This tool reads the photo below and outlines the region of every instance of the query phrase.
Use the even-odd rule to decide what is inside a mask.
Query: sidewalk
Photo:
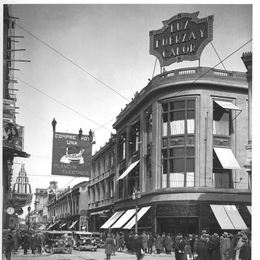
[[[89,251],[79,251],[73,250],[72,254],[50,254],[45,252],[40,255],[41,254],[35,254],[35,255],[31,253],[31,249],[30,251],[29,249],[27,255],[24,255],[22,249],[19,249],[17,253],[12,253],[12,258],[16,258],[17,260],[22,259],[29,259],[45,257],[49,257],[52,259],[62,259],[59,256],[65,257],[67,259],[69,256],[69,259],[101,259],[103,260],[105,258],[105,254],[104,249],[97,249],[99,250],[95,252]],[[175,260],[175,255],[173,252],[171,255],[163,253],[159,254],[152,253],[154,254],[145,254],[145,255],[144,259],[148,260],[149,259],[154,259],[154,260],[163,258],[165,260]],[[111,256],[111,260],[119,260],[136,259],[135,253],[131,253],[127,251],[121,251],[123,252],[118,252],[113,256]]]

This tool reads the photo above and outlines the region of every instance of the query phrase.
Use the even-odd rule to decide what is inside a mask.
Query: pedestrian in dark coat
[[[36,255],[35,254],[35,253],[37,246],[37,239],[35,235],[36,234],[32,234],[31,238],[30,236],[30,242],[29,240],[32,252],[32,254]]]
[[[217,233],[214,233],[211,237],[208,242],[208,246],[209,250],[210,260],[220,260],[220,244],[219,237]]]
[[[14,251],[17,252],[19,247],[18,232],[17,231],[13,231],[12,236],[13,236],[14,244]]]
[[[134,234],[132,233],[130,233],[129,238],[129,248],[131,252],[134,252],[135,248],[134,247]]]
[[[119,242],[120,236],[118,232],[117,232],[115,236],[116,246],[116,251],[118,251],[119,247]]]
[[[143,258],[144,254],[143,240],[142,237],[137,234],[136,233],[134,242],[135,246],[135,251],[137,259],[137,260],[141,260]]]
[[[4,251],[6,259],[9,260],[11,259],[11,253],[14,248],[14,241],[13,237],[11,233],[10,233],[6,234],[6,235],[4,239]]]
[[[251,260],[251,245],[249,240],[248,242],[248,239],[246,235],[243,235],[242,240],[244,244],[242,246],[240,250],[240,252],[239,256],[241,260]]]
[[[158,234],[156,238],[155,239],[155,245],[156,253],[159,254],[160,254],[163,248],[163,242],[162,237]]]
[[[111,256],[114,251],[115,245],[115,241],[113,237],[112,237],[110,233],[108,233],[108,235],[105,241],[105,253],[107,258],[105,259],[110,259]]]
[[[197,254],[197,260],[209,260],[210,258],[209,251],[208,240],[209,242],[209,237],[207,233],[202,233],[201,237],[196,241],[194,246],[194,250]]]
[[[41,254],[42,252],[42,240],[40,234],[37,234],[36,237],[36,246],[38,254]]]
[[[166,254],[171,254],[173,241],[172,240],[172,239],[169,233],[168,233],[165,239],[165,248]]]
[[[185,238],[184,241],[185,246],[184,247],[183,260],[192,260],[193,258],[193,256],[190,244],[189,238]]]
[[[22,237],[22,247],[24,251],[24,254],[27,254],[27,250],[28,250],[30,245],[29,241],[29,237],[27,233],[25,233]]]
[[[148,253],[151,254],[152,254],[153,251],[154,239],[153,235],[150,233],[148,233],[148,243],[147,241],[148,245]]]
[[[236,253],[235,248],[235,237],[231,234],[229,234],[230,244],[229,250],[228,253],[228,260],[235,260]]]
[[[175,256],[176,260],[183,260],[184,249],[185,245],[182,234],[179,233],[176,237],[175,242]]]
[[[118,245],[119,249],[118,249],[120,252],[124,250],[124,246],[125,242],[124,239],[124,235],[122,234],[120,234],[120,237],[118,242],[119,244]]]

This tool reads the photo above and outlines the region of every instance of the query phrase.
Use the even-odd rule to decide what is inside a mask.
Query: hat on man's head
[[[242,241],[245,242],[249,239],[248,238],[245,234],[242,236]]]

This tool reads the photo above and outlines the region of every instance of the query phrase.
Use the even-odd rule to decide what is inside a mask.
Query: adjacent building
[[[17,214],[20,214],[24,206],[28,205],[31,194],[25,193],[17,195],[21,198],[18,206],[15,201],[11,184],[12,183],[13,167],[14,157],[20,157],[27,158],[30,156],[24,150],[23,144],[24,142],[24,127],[17,124],[16,121],[16,115],[18,107],[16,105],[16,90],[15,85],[17,82],[14,76],[14,72],[19,69],[15,67],[15,63],[23,60],[15,60],[15,52],[25,50],[16,48],[16,44],[19,42],[18,39],[23,37],[15,35],[15,22],[17,18],[12,15],[11,5],[4,5],[3,42],[3,140],[3,154],[2,177],[3,187],[2,185],[3,210],[2,212],[3,228],[12,228],[14,227],[12,223],[16,223],[18,219]],[[21,200],[23,200],[24,204],[20,204]]]
[[[64,191],[59,192],[48,201],[48,221],[52,223],[48,228],[48,230],[61,230],[59,229],[68,230],[79,230],[80,224],[80,214],[82,210],[80,201],[85,200],[79,197],[87,195],[85,191],[88,183],[87,181],[79,183],[72,188],[68,187],[63,190]]]
[[[116,170],[116,164],[115,160],[116,156],[116,135],[111,135],[111,137],[107,143],[97,152],[93,155],[92,160],[92,167],[91,176],[88,187],[88,203],[87,207],[88,231],[94,231],[99,230],[99,228],[114,211],[115,178]]]

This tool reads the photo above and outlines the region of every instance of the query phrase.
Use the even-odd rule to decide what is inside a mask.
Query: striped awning
[[[119,217],[126,211],[117,211],[119,212],[115,212],[100,228],[103,229],[107,229],[111,227],[115,222],[115,221],[119,219]]]
[[[152,206],[146,206],[148,207],[144,207],[139,210],[137,214],[137,221],[139,221],[144,215],[151,207]],[[135,224],[135,216],[133,216],[131,220],[122,228],[124,229],[131,229]]]
[[[126,222],[130,220],[129,219],[135,214],[135,209],[130,209],[126,211],[115,223],[116,224],[112,224],[114,225],[110,227],[113,229],[114,228],[120,228],[125,225]]]
[[[77,220],[73,222],[69,228],[70,229],[71,229],[75,226],[78,221],[79,220]]]
[[[235,205],[210,205],[211,208],[220,226],[223,230],[242,230],[247,229],[247,227],[239,213]]]
[[[134,168],[139,162],[139,160],[133,163],[121,174],[117,180],[117,181],[126,177]]]

